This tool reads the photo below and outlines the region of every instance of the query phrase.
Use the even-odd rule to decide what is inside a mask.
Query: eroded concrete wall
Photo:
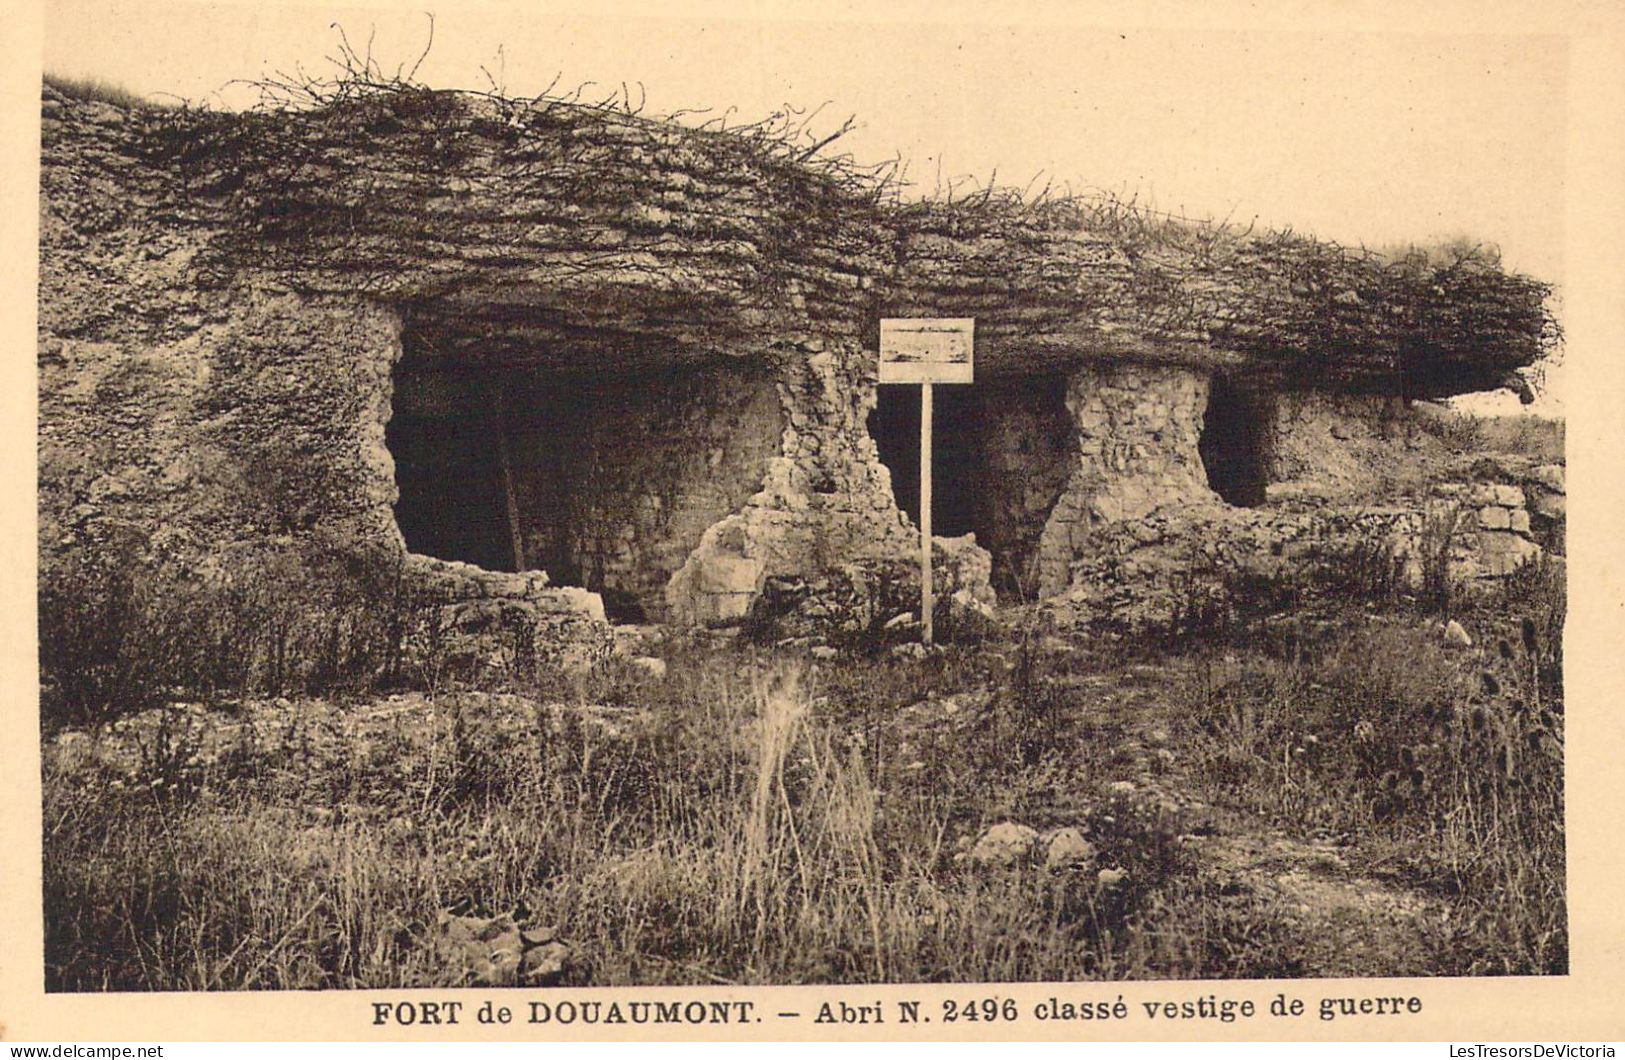
[[[1272,497],[1327,496],[1355,493],[1371,488],[1386,468],[1392,467],[1394,450],[1427,445],[1427,441],[1400,399],[1377,395],[1339,394],[1309,390],[1294,390],[1275,393],[1273,422],[1270,434],[1269,475]]]
[[[123,532],[136,535],[141,551],[161,558],[213,553],[278,539],[312,535],[334,542],[361,542],[386,551],[400,546],[392,514],[392,463],[382,435],[389,408],[390,367],[399,350],[397,322],[389,310],[347,302],[253,292],[179,305],[157,297],[144,305],[155,321],[151,331],[79,316],[64,298],[42,315],[40,347],[40,508],[42,558]]]
[[[189,117],[69,101],[47,91],[42,126],[40,357],[40,513],[43,562],[129,531],[158,556],[216,558],[239,545],[312,541],[404,558],[386,427],[403,333],[445,364],[479,374],[494,363],[600,378],[654,378],[673,366],[724,358],[749,385],[621,398],[568,426],[522,425],[510,442],[516,507],[533,512],[521,547],[680,620],[741,618],[770,582],[865,566],[865,578],[907,578],[917,544],[864,424],[875,397],[873,323],[879,315],[976,315],[979,372],[1067,374],[1064,419],[1013,403],[984,417],[980,466],[987,482],[1026,479],[1034,489],[983,490],[985,542],[1018,562],[1028,553],[1042,593],[1065,591],[1105,527],[1141,534],[1140,522],[1173,509],[1223,508],[1207,485],[1198,447],[1210,372],[1252,367],[1256,382],[1294,373],[1350,390],[1389,379],[1399,350],[1451,369],[1427,382],[1443,393],[1530,361],[1541,347],[1541,285],[1485,274],[1435,308],[1419,275],[1421,314],[1400,324],[1370,284],[1387,277],[1328,248],[1247,243],[1224,261],[1221,276],[1195,271],[1197,318],[1163,320],[1155,279],[1084,216],[981,207],[888,209],[751,141],[561,105],[510,111],[495,103],[410,92],[333,114]],[[1318,483],[1335,494],[1379,462],[1390,444],[1361,400],[1284,396],[1275,429],[1276,485]],[[1456,298],[1514,303],[1520,320],[1491,355],[1478,333],[1433,343]],[[507,581],[431,563],[437,586],[467,583],[481,600],[547,593],[534,575]],[[568,434],[576,440],[569,489],[532,458]],[[1296,260],[1336,264],[1347,284],[1293,285],[1282,274]],[[1496,502],[1476,507],[1485,533],[1511,533],[1517,507]],[[1023,447],[1058,430],[1066,438],[1060,461]],[[1323,339],[1328,311],[1340,321],[1333,343]],[[568,612],[582,594],[555,597]]]
[[[759,491],[737,512],[713,524],[666,587],[668,614],[681,621],[705,623],[743,619],[771,576],[806,574],[856,562],[901,560],[910,555],[916,538],[893,502],[889,476],[865,427],[875,400],[874,356],[857,343],[828,343],[814,340],[776,350],[776,385],[784,421],[779,455],[769,462]]]
[[[569,410],[566,414],[531,419],[514,439],[519,504],[528,550],[559,568],[554,580],[602,591],[614,612],[632,603],[627,617],[665,618],[665,586],[714,523],[738,510],[759,490],[768,465],[781,449],[782,418],[778,395],[771,381],[758,373],[712,370],[620,384],[596,384],[562,402]],[[564,460],[539,478],[533,474],[537,457]],[[549,500],[541,491],[556,491],[551,499],[555,519],[544,519]]]
[[[1294,391],[1269,393],[1267,429],[1262,440],[1270,478],[1266,504],[1241,508],[1192,483],[1189,428],[1202,422],[1204,381],[1177,371],[1124,384],[1108,380],[1102,401],[1073,401],[1080,424],[1112,423],[1118,443],[1087,463],[1046,530],[1047,607],[1059,623],[1140,627],[1196,622],[1236,604],[1230,593],[1270,585],[1294,587],[1289,591],[1368,591],[1385,577],[1420,588],[1426,571],[1442,563],[1459,588],[1487,586],[1547,552],[1561,553],[1563,467],[1505,455],[1453,456],[1400,401],[1376,396]],[[1174,432],[1146,427],[1167,424],[1162,409],[1174,409]],[[1082,373],[1074,378],[1074,389],[1092,382]],[[1355,575],[1369,584],[1341,585]],[[1175,450],[1157,449],[1171,436]]]
[[[1041,595],[1050,596],[1065,590],[1072,580],[1072,561],[1087,550],[1092,532],[1105,525],[1139,518],[1167,504],[1218,504],[1218,497],[1209,489],[1198,449],[1209,384],[1206,374],[1181,368],[1128,365],[1081,368],[1069,375],[1066,403],[1076,433],[1078,464],[1049,517],[1040,539],[1036,572]]]

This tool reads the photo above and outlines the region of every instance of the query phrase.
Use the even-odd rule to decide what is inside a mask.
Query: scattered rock
[[[1001,822],[988,829],[976,842],[966,857],[970,863],[981,867],[1004,868],[1016,866],[1030,857],[1039,839],[1038,833],[1033,828],[1011,822]]]
[[[1494,504],[1506,507],[1522,507],[1525,503],[1525,497],[1522,489],[1515,485],[1498,484],[1494,486]]]
[[[1471,637],[1457,620],[1452,619],[1445,625],[1443,633],[1443,641],[1447,647],[1458,648],[1467,648],[1473,646],[1473,641]]]
[[[521,964],[521,977],[526,984],[536,986],[554,986],[564,981],[576,959],[574,949],[568,942],[559,939],[551,928],[521,931],[521,940],[524,947]]]
[[[455,973],[464,984],[478,986],[510,986],[518,983],[524,945],[520,930],[509,915],[486,918],[455,915],[442,911],[437,918],[434,946],[434,954],[438,962]]]
[[[1047,870],[1054,871],[1083,867],[1093,863],[1097,855],[1096,850],[1079,829],[1072,827],[1065,827],[1046,834],[1044,840],[1045,850],[1044,865]]]
[[[58,747],[66,748],[89,743],[89,736],[82,732],[71,730],[65,730],[57,734],[55,741]]]
[[[781,579],[769,578],[750,612],[755,627],[782,635],[804,634],[823,636],[835,631],[854,635],[884,625],[890,634],[919,625],[914,615],[919,583],[917,563],[899,556],[885,559],[861,558],[827,567],[790,594],[777,589]],[[977,607],[993,605],[994,597],[988,582],[992,556],[968,535],[962,539],[936,539],[938,617],[945,633],[961,634],[968,628],[978,628]]]
[[[611,631],[612,643],[612,651],[615,656],[625,659],[631,659],[644,651],[645,641],[643,627],[625,624],[614,625]]]
[[[1550,464],[1536,467],[1531,475],[1532,480],[1551,492],[1561,494],[1565,493],[1565,469],[1563,465]]]
[[[1171,736],[1168,730],[1162,727],[1157,727],[1148,731],[1143,738],[1148,747],[1158,748],[1167,746],[1171,741]]]
[[[922,659],[928,655],[929,651],[924,644],[917,642],[909,642],[894,646],[888,653],[895,657],[904,657]]]
[[[511,913],[490,917],[465,916],[443,911],[438,915],[433,949],[437,960],[456,973],[464,984],[478,986],[557,985],[566,978],[575,961],[574,947],[549,927],[520,929]]]
[[[812,657],[817,660],[826,661],[834,659],[838,657],[839,653],[836,648],[826,645],[818,645],[811,648],[810,653]]]
[[[968,588],[961,588],[950,594],[947,601],[949,613],[957,623],[972,628],[987,628],[997,621],[994,610],[989,602]]]
[[[1097,875],[1097,881],[1101,888],[1109,890],[1120,887],[1127,882],[1129,875],[1126,870],[1114,867],[1100,869]]]
[[[667,673],[667,663],[662,659],[650,656],[641,656],[632,659],[631,664],[634,668],[641,671],[649,677],[655,680],[663,680]]]
[[[1132,795],[1137,791],[1137,787],[1132,781],[1124,780],[1112,781],[1107,786],[1107,791],[1112,794],[1117,795]]]
[[[522,943],[526,949],[534,948],[558,941],[556,930],[548,926],[523,929],[520,933]]]

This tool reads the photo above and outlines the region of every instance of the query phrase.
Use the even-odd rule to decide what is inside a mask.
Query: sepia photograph
[[[723,15],[89,0],[45,4],[38,154],[36,515],[39,800],[41,961],[45,994],[522,988],[529,1023],[697,1022],[680,1003],[584,1001],[570,989],[1567,977],[1571,966],[1564,659],[1569,584],[1567,513],[1570,41],[1563,36],[1053,22]],[[1050,997],[1049,1019],[1080,1028],[1116,990]],[[961,992],[937,1020],[999,1022],[1009,1001]],[[803,1021],[890,1022],[833,996]],[[701,990],[711,1025],[754,1018]]]

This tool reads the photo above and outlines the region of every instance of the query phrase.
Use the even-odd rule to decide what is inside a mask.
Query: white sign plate
[[[970,384],[973,380],[974,318],[883,318],[880,322],[880,352],[879,383],[927,383]]]

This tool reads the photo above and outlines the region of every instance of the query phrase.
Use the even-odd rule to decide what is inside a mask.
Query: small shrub
[[[82,549],[42,570],[39,600],[43,722],[48,729],[65,724],[91,725],[140,712],[181,696],[210,700],[226,695],[359,691],[398,684],[417,675],[407,652],[411,634],[426,620],[405,585],[399,562],[367,560],[312,545],[245,550],[217,557],[211,566],[154,565],[137,542]]]
[[[1495,594],[1485,607],[1488,612],[1498,616],[1518,615],[1520,628],[1514,642],[1523,648],[1524,656],[1532,670],[1534,691],[1561,706],[1563,691],[1563,638],[1567,604],[1565,562],[1544,553],[1502,579]]]
[[[1017,643],[1014,666],[1009,679],[997,696],[992,717],[1003,723],[1004,732],[989,732],[995,742],[1013,750],[1015,761],[1011,764],[1021,767],[1033,766],[1060,748],[1065,718],[1064,695],[1054,679],[1053,666],[1040,650],[1040,628],[1030,622]]]
[[[68,724],[94,726],[120,715],[149,709],[162,703],[181,653],[173,614],[165,612],[166,596],[154,577],[138,565],[131,550],[116,548],[101,552],[86,551],[41,572],[39,612],[42,726],[48,731]]]
[[[1452,568],[1452,561],[1462,523],[1462,510],[1458,505],[1446,508],[1429,510],[1425,515],[1417,546],[1421,575],[1419,603],[1426,611],[1449,615],[1456,598],[1456,586]]]
[[[1393,605],[1402,596],[1406,587],[1406,564],[1391,541],[1375,539],[1361,539],[1321,555],[1312,573],[1312,580],[1319,590],[1338,598]]]
[[[1468,412],[1449,410],[1434,414],[1416,416],[1416,422],[1423,431],[1439,439],[1453,452],[1462,453],[1483,451],[1485,438],[1485,421],[1480,417]]]
[[[43,77],[43,83],[71,99],[106,103],[123,108],[152,107],[161,106],[120,85],[96,77],[72,77],[46,72]]]

